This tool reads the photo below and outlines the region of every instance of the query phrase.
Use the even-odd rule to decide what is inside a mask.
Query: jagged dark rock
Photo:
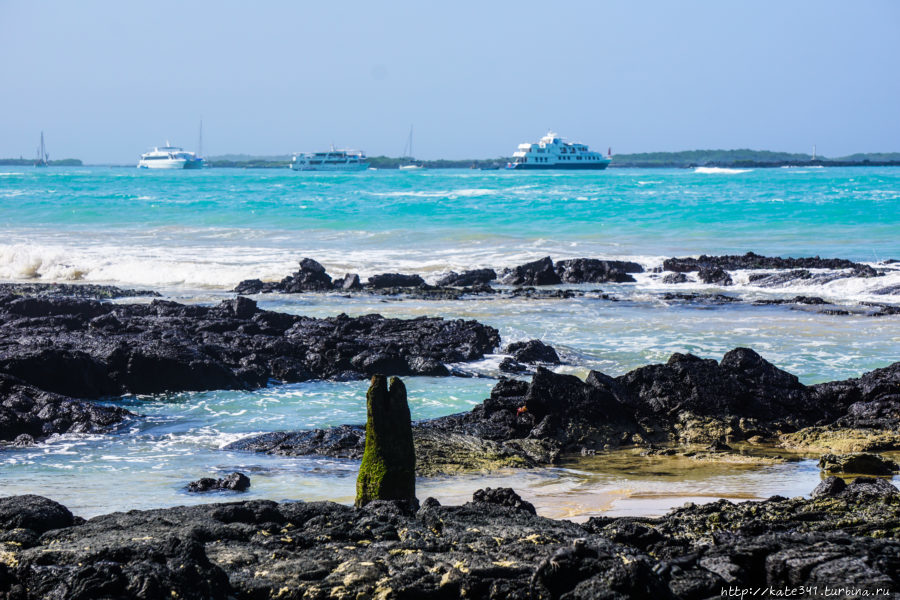
[[[680,272],[678,273],[670,273],[664,276],[662,280],[663,284],[677,284],[686,283],[692,280],[685,274]]]
[[[487,268],[482,269],[468,270],[461,273],[457,273],[452,271],[440,279],[436,283],[437,286],[446,286],[463,287],[479,285],[485,285],[497,279],[497,274],[493,269]]]
[[[160,293],[150,290],[125,289],[114,286],[90,284],[34,283],[0,283],[0,296],[10,295],[15,296],[22,296],[87,298],[100,300],[133,297],[159,297]]]
[[[389,288],[412,288],[424,286],[425,282],[421,276],[413,274],[384,273],[371,276],[368,279],[367,286],[374,289]]]
[[[365,446],[357,479],[356,506],[361,507],[377,500],[386,500],[413,503],[417,502],[415,494],[415,465],[416,461],[409,408],[404,384],[399,378],[393,377],[388,388],[386,376],[374,375],[367,393],[367,420],[365,434]]]
[[[516,267],[512,269],[506,269],[501,274],[501,282],[505,284],[520,286],[551,285],[560,284],[561,280],[554,267],[553,262],[549,256],[536,261],[530,262]]]
[[[891,408],[896,401],[900,363],[849,380],[806,387],[793,375],[776,367],[748,348],[736,348],[717,361],[686,354],[674,354],[666,364],[647,365],[615,378],[593,370],[585,381],[537,367],[530,383],[502,378],[485,401],[469,412],[414,423],[418,473],[454,472],[454,463],[476,469],[550,464],[562,454],[590,453],[610,447],[653,442],[711,444],[708,454],[727,450],[729,441],[794,435],[810,433],[814,442],[827,438],[813,434],[819,426],[838,427],[842,422],[863,437],[897,429],[898,412]],[[358,426],[308,432],[269,434],[240,440],[228,448],[287,454],[320,454],[343,457],[360,457],[364,436]],[[874,425],[882,429],[861,429],[860,424]],[[860,419],[865,415],[879,418]]]
[[[362,288],[358,274],[348,274],[340,281],[335,283],[336,287],[339,286],[341,290],[348,291],[357,290]]]
[[[260,500],[109,514],[84,521],[51,500],[29,495],[0,499],[0,594],[13,600],[56,598],[137,598],[147,600],[165,597],[208,599],[293,597],[426,598],[546,599],[645,598],[691,599],[720,597],[723,589],[796,589],[800,586],[842,586],[875,594],[877,588],[894,590],[900,582],[900,505],[895,492],[863,491],[864,481],[853,494],[845,491],[832,495],[733,504],[723,500],[702,505],[687,505],[660,518],[593,518],[583,524],[537,517],[513,490],[478,490],[470,503],[447,507],[430,498],[417,510],[378,500],[361,509],[325,502],[278,503]]]
[[[237,294],[253,294],[271,292],[291,293],[328,291],[334,289],[334,283],[321,264],[310,258],[303,258],[300,262],[298,271],[284,278],[278,282],[263,282],[258,279],[245,280],[239,283],[234,290]]]
[[[249,477],[242,473],[238,472],[232,472],[222,478],[202,478],[196,481],[190,482],[187,486],[188,491],[194,493],[200,493],[212,491],[233,491],[242,492],[248,490],[251,484]]]
[[[521,342],[515,342],[508,345],[504,350],[508,354],[510,354],[517,362],[532,364],[538,363],[559,364],[560,360],[558,355],[555,349],[539,340],[535,339]]]
[[[111,304],[75,299],[0,297],[0,373],[8,373],[42,389],[85,399],[122,394],[214,389],[245,389],[263,386],[271,379],[296,382],[312,379],[360,379],[378,372],[402,375],[449,375],[444,363],[477,360],[500,345],[497,330],[472,321],[419,318],[410,320],[386,319],[376,314],[353,318],[343,315],[322,320],[259,309],[253,301],[242,296],[215,306],[183,305],[158,299],[148,304]]]
[[[726,270],[753,269],[753,270],[772,269],[784,270],[789,269],[851,269],[863,272],[871,267],[845,259],[824,259],[817,257],[789,258],[762,256],[751,252],[741,255],[734,255],[712,256],[702,255],[697,258],[670,258],[665,260],[663,264],[663,270],[679,272],[685,272],[698,271],[702,268],[720,268]]]
[[[14,377],[0,373],[0,441],[12,442],[16,446],[28,446],[53,434],[78,433],[97,433],[109,431],[133,414],[121,408],[100,405],[41,390]]]
[[[842,473],[862,475],[868,475],[889,476],[900,470],[897,463],[877,454],[869,453],[852,453],[840,455],[830,454],[823,455],[819,460],[818,466],[826,473]]]
[[[698,277],[700,281],[704,283],[725,286],[733,285],[733,281],[730,275],[724,270],[718,267],[702,267],[698,272]]]
[[[637,263],[629,261],[603,260],[587,258],[576,258],[556,262],[555,270],[562,282],[573,283],[636,282],[630,273],[640,273],[644,271],[643,267]]]
[[[499,488],[493,489],[489,487],[474,492],[473,497],[473,503],[482,503],[508,507],[525,512],[532,515],[537,515],[536,510],[533,504],[524,500],[511,488]]]
[[[511,357],[507,357],[501,361],[498,367],[501,372],[508,373],[522,373],[527,371],[528,367],[520,363]]]

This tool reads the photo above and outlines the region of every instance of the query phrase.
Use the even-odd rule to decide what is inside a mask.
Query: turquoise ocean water
[[[879,293],[900,282],[900,268],[881,261],[900,258],[900,168],[708,170],[612,170],[594,173],[528,173],[464,170],[338,174],[295,173],[287,169],[162,172],[101,168],[0,168],[0,280],[90,282],[152,288],[182,302],[219,302],[242,278],[281,279],[306,255],[321,261],[331,275],[418,272],[430,282],[449,270],[512,266],[547,255],[557,259],[583,257],[633,259],[649,269],[635,283],[594,285],[620,299],[614,303],[592,296],[563,300],[384,301],[369,296],[275,295],[257,297],[263,308],[317,316],[375,313],[404,317],[423,315],[474,318],[499,328],[504,342],[538,337],[557,347],[569,362],[562,370],[584,375],[590,367],[615,375],[679,351],[717,358],[735,346],[746,345],[809,383],[853,376],[900,359],[900,317],[831,316],[774,306],[696,306],[664,301],[661,292],[723,292],[749,299],[814,295],[848,306],[869,301],[900,304],[900,294]],[[222,452],[219,447],[248,433],[362,421],[364,384],[315,382],[245,393],[219,392],[112,400],[146,416],[113,436],[63,437],[30,449],[0,451],[0,484],[9,493],[44,493],[87,515],[115,509],[202,501],[180,490],[187,481],[222,470],[243,469],[252,476],[252,497],[347,500],[352,494],[356,466],[352,462],[262,457]],[[650,270],[669,256],[750,252],[768,255],[841,257],[887,269],[885,277],[841,279],[825,285],[759,289],[749,284],[745,273],[733,273],[737,285],[724,289],[698,284],[666,286]],[[569,506],[573,513],[651,511],[628,494],[653,492],[659,482],[552,469],[509,475],[419,482],[425,493],[453,499],[484,485],[503,483],[524,489],[550,515],[558,504]],[[413,417],[422,418],[464,410],[486,397],[497,376],[498,355],[467,368],[483,377],[409,380]],[[681,497],[706,497],[722,489],[754,495],[806,493],[819,474],[807,463],[761,472],[737,472],[679,482]]]

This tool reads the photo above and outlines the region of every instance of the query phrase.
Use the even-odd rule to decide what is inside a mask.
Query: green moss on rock
[[[367,417],[365,447],[357,481],[356,505],[361,507],[373,500],[392,500],[415,501],[415,451],[413,442],[410,413],[404,384],[398,377],[391,378],[389,389],[385,375],[374,375],[367,393]]]

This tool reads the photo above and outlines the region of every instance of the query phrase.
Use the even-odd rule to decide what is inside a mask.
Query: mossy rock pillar
[[[356,505],[360,507],[373,500],[388,500],[415,501],[415,456],[410,415],[405,386],[399,378],[392,377],[389,389],[385,375],[374,375],[367,393],[367,416],[365,446],[357,482]]]

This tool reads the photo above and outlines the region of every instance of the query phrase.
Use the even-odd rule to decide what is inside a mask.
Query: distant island
[[[860,153],[838,158],[814,157],[808,154],[738,149],[734,150],[696,150],[672,152],[657,152],[614,155],[609,168],[692,168],[697,167],[760,168],[788,166],[900,166],[900,152],[886,153]],[[236,155],[207,157],[207,166],[213,168],[286,168],[291,160],[290,155],[262,156]],[[458,159],[417,160],[418,163],[429,169],[456,168],[474,168],[479,169],[502,168],[510,161],[510,157],[498,157],[491,159]],[[371,167],[379,169],[395,169],[409,161],[400,157],[372,156],[367,159]]]
[[[29,159],[20,157],[18,158],[0,158],[0,166],[33,166],[37,160],[33,158]],[[80,159],[68,158],[67,159],[53,160],[48,161],[48,166],[83,166],[83,163]]]
[[[859,153],[843,157],[831,158],[806,154],[744,149],[730,150],[695,150],[672,152],[656,152],[614,155],[609,168],[684,168],[707,167],[738,168],[766,168],[788,166],[817,166],[830,167],[853,166],[900,166],[900,152],[878,153]],[[239,154],[206,157],[206,166],[210,168],[287,168],[291,160],[291,155],[278,155],[258,156]],[[467,168],[480,169],[501,169],[511,160],[508,156],[493,158],[416,160],[427,169]],[[382,156],[371,156],[366,159],[372,168],[389,170],[409,162],[408,158]],[[0,158],[0,166],[33,166],[35,159],[15,158]],[[49,166],[84,166],[80,159],[69,158],[49,161]]]

